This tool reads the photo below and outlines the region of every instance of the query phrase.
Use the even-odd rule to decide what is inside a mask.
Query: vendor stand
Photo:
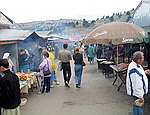
[[[34,90],[32,89],[36,87],[37,89],[37,83],[38,85],[39,86],[38,82],[39,84],[39,82],[37,78],[38,73],[36,72],[29,72],[23,73],[17,72],[16,75],[18,76],[20,87],[20,94],[22,95],[21,98],[21,102],[20,106],[22,106],[26,105],[27,101],[27,94],[29,93],[29,89],[31,89],[32,92]]]
[[[34,72],[22,73],[19,72],[15,74],[18,76],[18,77],[20,85],[20,93],[22,94],[26,94],[27,95],[30,88],[33,92],[33,88],[36,87],[37,89],[37,79]]]

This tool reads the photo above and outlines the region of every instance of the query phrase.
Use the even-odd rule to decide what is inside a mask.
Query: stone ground
[[[112,85],[114,78],[108,78],[106,79],[104,75],[103,75],[97,71],[97,63],[96,61],[94,65],[90,65],[85,58],[86,65],[84,68],[83,72],[82,81],[82,86],[79,90],[75,87],[75,83],[73,67],[72,65],[72,76],[70,84],[71,88],[67,89],[69,88],[64,87],[63,81],[62,72],[60,72],[56,71],[56,75],[60,83],[60,85],[54,85],[54,88],[51,88],[51,92],[38,95],[35,93],[39,90],[35,88],[33,92],[30,91],[27,97],[28,101],[26,105],[21,107],[21,115],[131,115],[131,97],[126,94],[125,86],[124,83],[120,90],[121,91],[117,91],[117,88],[120,82],[120,80],[116,81],[116,85]],[[146,101],[144,111],[145,111],[145,115],[150,115],[149,109],[150,95],[146,95]],[[56,63],[58,63],[58,60],[56,60]],[[73,62],[70,63],[73,65]]]

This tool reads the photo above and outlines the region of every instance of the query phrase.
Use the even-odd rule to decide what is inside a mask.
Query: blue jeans
[[[55,70],[54,72],[54,82],[58,82],[57,78],[56,77]]]
[[[143,115],[143,106],[137,107],[139,106],[134,105],[134,101],[139,98],[135,97],[133,97],[133,102],[132,115]]]
[[[81,84],[81,80],[82,76],[83,66],[80,64],[75,64],[74,71],[75,71],[75,75],[76,85],[77,83],[79,87]]]
[[[55,71],[53,71],[52,70],[50,79],[54,79]]]

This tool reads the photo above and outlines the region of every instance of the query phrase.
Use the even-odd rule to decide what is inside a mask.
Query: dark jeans
[[[70,62],[62,62],[62,66],[63,72],[64,80],[65,84],[67,80],[68,84],[69,83],[71,76],[71,71]]]
[[[98,50],[97,55],[97,59],[101,59],[102,51],[100,50]]]
[[[50,91],[50,77],[43,77],[42,87],[41,88],[41,92],[44,92],[45,90],[45,85],[46,87],[46,92]]]

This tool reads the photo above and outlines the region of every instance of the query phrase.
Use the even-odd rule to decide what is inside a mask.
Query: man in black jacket
[[[4,73],[4,75],[0,80],[0,107],[2,107],[2,115],[20,115],[20,111],[19,104],[21,103],[20,96],[20,88],[19,81],[17,75],[13,73],[8,69],[9,65],[8,61],[6,60],[8,59],[0,59],[0,71]]]
[[[20,52],[19,56],[18,57],[19,64],[19,68],[21,72],[25,72],[29,71],[30,68],[29,63],[29,55],[27,54],[25,49],[21,49]]]

